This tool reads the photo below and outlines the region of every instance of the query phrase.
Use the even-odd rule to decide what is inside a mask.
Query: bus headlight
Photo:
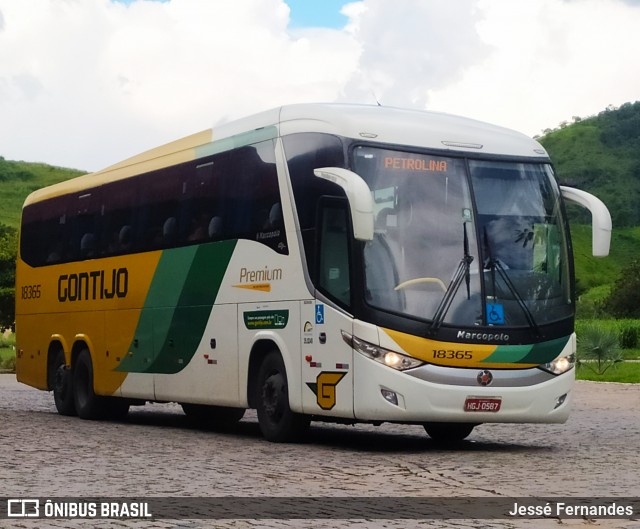
[[[392,351],[386,349],[362,340],[342,331],[342,336],[345,342],[351,346],[356,351],[365,356],[391,368],[401,371],[417,367],[425,363],[424,362],[404,354]]]
[[[560,356],[552,361],[542,365],[538,367],[550,373],[557,375],[563,374],[571,369],[575,366],[575,361],[576,357],[574,353],[564,356]]]

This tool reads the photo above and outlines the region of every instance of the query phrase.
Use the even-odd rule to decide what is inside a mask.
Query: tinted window
[[[103,185],[82,193],[53,198],[24,208],[21,241],[21,256],[24,261],[35,266],[223,240],[241,238],[257,241],[280,253],[288,254],[272,140],[201,159]]]
[[[325,167],[345,167],[345,159],[342,141],[337,137],[325,134],[311,133],[302,133],[288,136],[283,138],[294,197],[308,267],[312,268],[315,262],[315,230],[319,198],[323,196],[334,196],[345,197],[344,191],[337,185],[314,176],[314,169]],[[309,272],[314,275],[313,268]]]

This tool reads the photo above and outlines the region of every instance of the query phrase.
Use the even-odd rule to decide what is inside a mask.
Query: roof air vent
[[[482,149],[483,145],[482,144],[470,143],[450,141],[442,141],[441,143],[446,146],[451,147],[461,148],[468,149]]]

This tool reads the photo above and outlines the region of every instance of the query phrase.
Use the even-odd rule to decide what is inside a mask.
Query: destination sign
[[[433,172],[444,173],[448,171],[448,164],[446,160],[431,159],[420,157],[421,158],[409,157],[393,157],[389,156],[384,158],[384,169],[411,171],[422,172]]]

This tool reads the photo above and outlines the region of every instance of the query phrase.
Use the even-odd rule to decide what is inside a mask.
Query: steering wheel
[[[393,289],[397,291],[402,289],[420,284],[427,283],[432,283],[436,284],[440,286],[445,293],[447,288],[443,281],[438,278],[430,277],[421,277],[412,279],[400,283]]]

